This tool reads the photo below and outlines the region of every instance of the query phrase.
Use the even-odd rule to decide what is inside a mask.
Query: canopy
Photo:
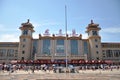
[[[10,63],[12,64],[16,64],[17,62],[17,60],[11,60]]]
[[[52,61],[49,59],[40,59],[38,60],[33,60],[35,61],[31,60],[24,60],[12,61],[12,63],[26,64],[66,64],[66,61],[64,59],[62,60],[56,60]],[[106,60],[108,61],[98,60],[89,60],[77,59],[74,59],[67,61],[68,64],[102,64],[107,63],[111,63],[113,62]]]
[[[105,60],[105,63],[107,64],[111,64],[114,63],[110,60]]]

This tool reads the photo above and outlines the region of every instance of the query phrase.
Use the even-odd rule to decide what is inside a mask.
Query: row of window
[[[65,55],[65,50],[66,46],[65,48],[66,45],[64,41],[66,41],[62,39],[58,39],[56,42],[56,55],[63,55],[61,56]],[[79,54],[78,51],[78,40],[70,40],[70,46],[71,50],[70,48],[71,55],[78,55]],[[49,51],[52,51],[50,47],[51,43],[50,44],[50,39],[44,39],[43,42],[43,46],[42,53],[45,54],[50,55],[50,53],[53,53]],[[86,46],[85,48],[87,48]],[[68,47],[68,46],[67,45],[67,47]],[[87,53],[87,52],[86,51],[86,53]]]
[[[14,44],[10,43],[12,44],[6,43],[8,44],[4,43],[6,44],[0,44],[0,47],[18,47],[19,44]]]
[[[17,57],[18,50],[12,49],[0,49],[0,57]]]
[[[95,39],[95,48],[98,48],[98,42],[97,44],[98,40],[99,39]],[[99,51],[96,51],[96,54],[99,54]],[[98,59],[100,58],[96,57],[97,60],[100,60]]]
[[[65,41],[64,39],[60,39],[56,40],[56,54],[54,55],[65,55],[66,52],[65,53],[66,48],[65,50],[66,46]],[[45,55],[49,55],[54,52],[51,51],[53,51],[51,47],[51,43],[50,39],[44,39],[42,43],[43,47],[42,45],[42,53]],[[75,39],[71,40],[70,41],[70,51],[66,51],[68,52],[71,52],[71,55],[78,55],[79,54],[78,51],[78,40],[73,40]],[[34,40],[33,43],[33,54],[36,53],[37,53],[38,45],[38,40]],[[84,41],[83,46],[84,44],[84,53],[86,53],[87,55],[88,51],[88,45],[87,41]],[[24,50],[22,53],[24,54]],[[22,46],[25,47],[25,45]]]
[[[120,57],[120,50],[103,50],[103,57]]]
[[[87,41],[84,41],[83,46],[84,44],[84,54],[88,54],[89,50],[88,52],[88,45]]]
[[[116,44],[106,43],[102,43],[102,47],[105,48],[120,48],[120,44]]]
[[[64,43],[64,40],[61,39],[57,40],[57,42],[56,42],[56,55],[65,55],[65,43]],[[72,40],[70,42],[71,49],[70,49],[71,50],[71,55],[77,55],[78,54],[78,41],[77,40]],[[45,41],[45,40],[43,41],[43,53],[44,53],[44,51],[47,51],[48,53],[50,53],[50,41],[48,40],[48,41]],[[45,46],[47,46],[45,47]],[[49,51],[49,52],[48,51]]]
[[[23,35],[27,35],[27,31],[25,29],[23,32]],[[22,48],[25,48],[26,45],[24,44],[22,44]],[[26,39],[24,37],[22,41],[25,42],[26,42]],[[25,51],[23,49],[22,54],[25,54]]]

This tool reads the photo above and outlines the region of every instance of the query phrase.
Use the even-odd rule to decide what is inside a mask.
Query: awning
[[[85,60],[79,59],[74,59],[69,62],[72,64],[84,64],[85,62]]]
[[[110,60],[105,60],[105,63],[108,64],[112,64],[114,62]]]
[[[66,62],[64,59],[62,60],[57,60],[51,61],[51,59],[41,59],[37,60],[33,60],[35,61],[31,60],[12,60],[11,63],[25,64],[66,64]],[[113,62],[109,60],[104,61],[102,60],[87,60],[77,59],[73,59],[68,61],[67,62],[69,64],[102,64],[106,63],[109,64]]]
[[[17,60],[18,65],[19,64],[24,64],[28,62],[25,60]]]
[[[40,59],[42,60],[37,60],[36,63],[41,64],[52,64],[52,61],[49,59],[45,59],[47,60]]]
[[[16,64],[17,62],[17,60],[11,60],[10,63],[12,64]]]

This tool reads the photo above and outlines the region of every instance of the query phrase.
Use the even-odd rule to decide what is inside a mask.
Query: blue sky
[[[86,39],[87,37],[87,33],[85,33],[87,25],[89,24],[91,19],[95,20],[94,21],[94,23],[98,23],[100,25],[101,29],[100,33],[102,42],[120,42],[120,0],[0,0],[0,38],[0,42],[14,42],[19,41],[19,37],[21,33],[22,32],[18,29],[21,25],[21,23],[27,22],[27,19],[30,19],[30,21],[34,26],[35,33],[33,35],[34,38],[38,38],[38,33],[43,34],[47,28],[51,34],[57,34],[59,31],[59,29],[62,29],[63,34],[65,31],[65,5],[67,5],[67,13],[68,29],[68,33],[71,34],[73,29],[75,29],[77,34],[81,34],[83,35],[83,39]]]

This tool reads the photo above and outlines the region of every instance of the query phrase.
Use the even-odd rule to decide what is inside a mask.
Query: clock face
[[[28,30],[24,30],[23,33],[23,35],[27,35],[28,34]]]
[[[93,35],[97,35],[97,31],[92,31]]]

